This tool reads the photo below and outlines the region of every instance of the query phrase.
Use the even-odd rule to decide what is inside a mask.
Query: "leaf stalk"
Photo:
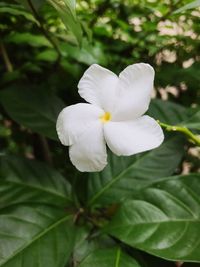
[[[190,131],[187,127],[178,125],[171,125],[161,122],[159,120],[157,121],[161,127],[170,132],[172,131],[179,132],[183,133],[187,138],[190,142],[198,146],[200,146],[200,140],[199,136],[196,135]]]

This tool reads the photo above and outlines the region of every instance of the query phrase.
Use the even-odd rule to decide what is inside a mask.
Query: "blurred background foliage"
[[[186,0],[167,0],[163,1],[149,0],[136,1],[102,0],[77,1],[75,10],[75,1],[63,0],[58,1],[54,0],[27,0],[20,1],[8,0],[0,3],[0,14],[1,18],[0,27],[1,36],[0,53],[1,93],[0,97],[1,107],[1,126],[0,130],[1,142],[1,153],[15,153],[53,162],[60,167],[64,168],[63,159],[67,153],[52,140],[56,140],[55,123],[58,112],[66,105],[77,103],[80,99],[77,93],[77,84],[84,71],[91,63],[98,63],[118,73],[129,64],[140,62],[150,63],[156,70],[154,97],[164,100],[165,102],[156,103],[156,108],[152,105],[153,116],[165,122],[176,123],[187,119],[187,115],[194,115],[194,123],[199,127],[198,121],[199,117],[198,106],[200,99],[200,71],[199,54],[200,44],[199,39],[200,27],[199,18],[200,12],[198,8],[194,9],[198,4],[195,0],[192,5]],[[199,151],[192,152],[186,155],[187,167],[197,171]],[[177,114],[181,114],[182,118],[176,118]],[[51,138],[46,140],[45,136]],[[178,105],[170,105],[174,103]]]

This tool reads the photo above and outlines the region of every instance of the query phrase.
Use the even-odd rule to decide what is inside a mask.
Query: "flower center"
[[[105,123],[111,120],[111,114],[109,112],[105,112],[101,117],[100,115],[100,120],[104,123]]]

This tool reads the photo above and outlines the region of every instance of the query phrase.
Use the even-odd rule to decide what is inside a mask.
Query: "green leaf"
[[[38,266],[59,267],[64,267],[72,251],[74,242],[75,232],[75,228],[73,225],[71,216],[67,215],[64,210],[60,210],[56,208],[39,205],[30,206],[22,205],[12,207],[0,210],[0,267],[20,267],[25,266],[34,267]]]
[[[145,251],[151,254],[167,259],[179,261],[189,261],[200,262],[200,244],[199,240],[200,232],[200,174],[191,174],[186,176],[169,177],[164,181],[157,182],[141,191],[130,200],[124,202],[110,223],[105,227],[105,231],[129,245]]]
[[[157,99],[156,99],[152,101],[151,102],[148,112],[148,115],[152,117],[157,120],[162,121],[160,122],[171,124],[171,125],[176,124],[186,119],[187,119],[186,108],[180,105],[169,101],[165,101]]]
[[[41,9],[42,9],[43,5],[45,4],[46,0],[31,0],[32,4],[33,4],[35,9],[37,12]],[[30,10],[28,11],[32,11],[29,4],[27,0],[14,0],[17,2],[21,5],[23,5],[25,9]]]
[[[34,131],[52,139],[57,140],[56,128],[56,123],[57,117],[62,108],[65,106],[61,100],[55,96],[50,93],[43,90],[30,89],[20,88],[14,87],[16,88],[7,89],[0,92],[0,102],[10,117],[17,122],[29,128]]]
[[[50,43],[44,36],[40,35],[30,34],[32,33],[25,33],[27,32],[22,33],[12,32],[12,33],[7,36],[6,35],[5,41],[11,43],[9,42],[16,44],[27,44],[34,47],[41,47],[43,46],[48,47],[52,47],[52,45]]]
[[[19,5],[4,3],[0,3],[0,13],[7,13],[11,15],[17,16],[21,16],[26,17],[24,18],[32,22],[36,22],[37,24],[37,20],[35,20],[35,19],[31,13],[30,13],[21,6]]]
[[[81,262],[83,258],[87,257],[86,256],[97,248],[96,244],[93,241],[93,239],[88,238],[88,234],[90,233],[91,229],[88,227],[80,227],[76,234],[76,238],[73,253],[72,255],[74,262]]]
[[[67,7],[68,6],[71,10],[73,12],[75,12],[76,4],[76,0],[63,0]]]
[[[36,56],[36,59],[40,61],[55,62],[58,58],[58,53],[53,49],[48,49],[44,51],[40,53],[39,52]]]
[[[93,230],[93,226],[88,227],[88,224],[87,227],[83,227],[78,229],[76,233],[76,237],[75,244],[72,256],[75,263],[76,262],[82,262],[88,255],[97,250],[108,249],[112,247],[115,247],[116,245],[115,241],[110,237],[107,235],[100,235],[92,236],[92,238],[90,238],[90,234]]]
[[[0,164],[0,192],[1,196],[0,207],[0,266],[5,267],[19,267],[26,266],[33,267],[37,266],[60,267],[64,267],[72,252],[76,236],[76,231],[71,215],[67,214],[67,205],[72,204],[69,194],[70,186],[59,173],[46,165],[33,160],[21,159],[18,157],[2,157]]]
[[[139,264],[131,257],[120,250],[120,248],[112,248],[108,249],[107,247],[107,249],[103,249],[97,250],[88,255],[81,263],[79,266],[80,267],[93,267],[91,266],[98,267],[139,267]]]
[[[189,111],[192,112],[192,115],[189,114],[188,109],[178,104],[172,103],[174,102],[159,100],[160,99],[156,99],[152,101],[151,102],[148,112],[148,116],[149,115],[157,120],[162,121],[160,122],[166,123],[172,125],[182,125],[189,128],[194,129],[200,129],[200,113],[199,108],[195,108],[195,111]]]
[[[147,153],[143,153],[139,155],[130,157],[117,157],[111,154],[109,158],[109,164],[102,172],[93,174],[94,175],[89,176],[88,186],[89,190],[89,205],[96,203],[101,204],[107,204],[118,202],[122,200],[131,196],[134,190],[139,190],[144,187],[153,182],[157,179],[168,176],[174,173],[175,170],[180,162],[184,152],[183,141],[179,135],[177,139],[176,137],[165,141],[160,147],[151,151]]]
[[[81,44],[82,40],[82,30],[81,25],[76,16],[75,5],[75,1],[73,0],[67,0],[59,1],[59,2],[55,0],[48,0],[49,3],[56,9],[66,28],[71,31],[74,35],[76,39],[78,44]]]
[[[59,206],[66,206],[71,203],[70,194],[70,186],[68,182],[55,170],[42,163],[32,160],[25,159],[17,157],[12,156],[3,157],[2,155],[0,162],[0,193],[1,197],[0,204],[0,208],[19,203],[38,203],[49,204]]]
[[[187,10],[196,8],[200,6],[200,0],[196,0],[194,1],[193,1],[175,11],[174,14],[180,13],[184,11],[188,11]]]
[[[107,63],[107,58],[106,58],[101,46],[100,47],[98,43],[95,44],[95,46],[90,44],[85,40],[82,42],[82,46],[81,48],[70,45],[71,44],[64,43],[60,45],[60,50],[61,50],[63,55],[67,56],[70,58],[74,59],[78,62],[84,63],[88,65],[95,64],[93,63],[98,63],[103,65]]]
[[[181,125],[182,125],[188,128],[200,130],[200,111],[199,109],[187,120],[182,122]]]

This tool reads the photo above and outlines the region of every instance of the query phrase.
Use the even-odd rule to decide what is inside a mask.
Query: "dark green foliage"
[[[200,201],[199,148],[183,135],[179,133],[165,131],[165,141],[158,149],[128,157],[118,157],[109,152],[109,164],[101,173],[79,173],[72,165],[67,155],[67,149],[58,142],[55,126],[58,114],[65,106],[85,101],[78,96],[77,85],[80,78],[89,65],[97,63],[112,70],[117,74],[128,65],[138,62],[148,62],[156,69],[154,97],[147,113],[155,119],[167,124],[187,127],[196,135],[200,135],[200,83],[199,42],[200,24],[199,1],[177,0],[166,1],[96,0],[83,1],[67,0],[7,0],[0,3],[0,146],[0,267],[138,267],[175,266],[175,261],[189,262],[182,265],[187,267],[191,262],[200,263],[199,243],[200,229]]]

